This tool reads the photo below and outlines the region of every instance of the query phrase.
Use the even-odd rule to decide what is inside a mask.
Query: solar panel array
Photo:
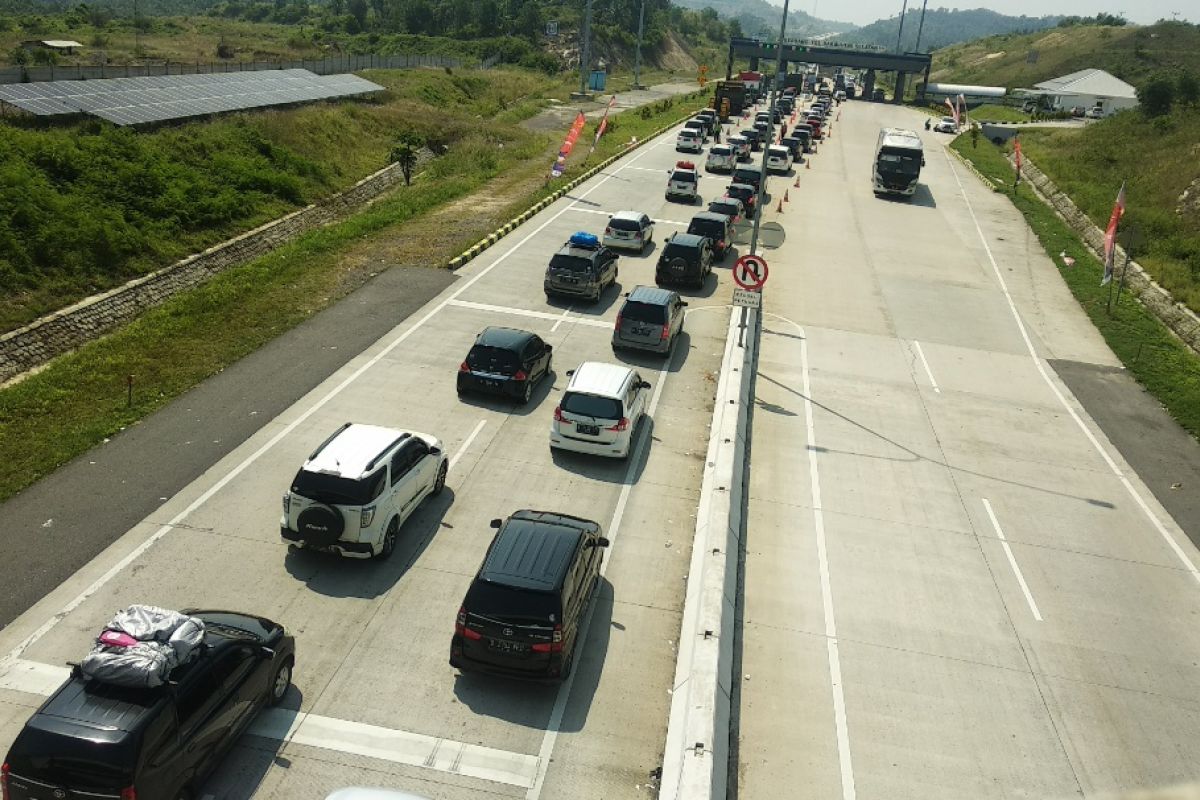
[[[122,78],[82,81],[74,80],[0,85],[0,100],[39,116],[88,113],[122,126],[135,125],[268,106],[306,102],[380,91],[385,87],[350,74],[320,76],[305,69]]]

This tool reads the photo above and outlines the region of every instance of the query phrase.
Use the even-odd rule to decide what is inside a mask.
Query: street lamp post
[[[907,0],[904,0],[900,17],[896,50],[897,54],[901,52],[901,40],[906,14],[907,4]]]
[[[923,0],[922,8],[918,32],[914,52],[920,52],[920,41],[922,36],[924,19],[928,0]]]
[[[640,5],[635,66],[633,89],[639,89],[645,88],[640,83],[640,70],[642,58],[642,46],[645,0],[642,1]]]

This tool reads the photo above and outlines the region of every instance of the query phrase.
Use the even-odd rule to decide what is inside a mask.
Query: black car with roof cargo
[[[492,520],[496,533],[459,609],[451,644],[450,665],[464,672],[485,672],[526,679],[564,680],[569,676],[584,634],[583,623],[599,577],[604,549],[610,544],[595,521],[556,512],[520,510],[504,520]]]
[[[164,684],[151,688],[138,688],[101,681],[85,675],[77,664],[66,682],[37,709],[15,739],[4,760],[0,780],[5,800],[174,800],[196,796],[204,780],[263,708],[280,703],[290,686],[296,643],[281,625],[261,617],[228,611],[185,611],[204,622],[203,640],[188,660],[173,668]]]
[[[478,334],[464,361],[460,364],[457,379],[457,391],[459,395],[474,392],[513,398],[528,403],[537,384],[551,373],[552,347],[533,332],[503,327],[488,327]]]
[[[618,269],[618,256],[614,251],[602,244],[599,237],[586,231],[573,234],[551,259],[544,277],[544,291],[548,299],[556,295],[574,297],[581,297],[597,302],[607,287],[616,284]]]

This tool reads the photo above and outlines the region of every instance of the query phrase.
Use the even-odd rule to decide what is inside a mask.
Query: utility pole
[[[904,0],[900,17],[896,50],[897,54],[901,52],[901,43],[902,35],[906,14],[907,0]]]
[[[588,80],[590,68],[590,46],[593,0],[587,0],[581,46],[581,84],[580,95],[588,95]]]
[[[920,52],[920,42],[923,30],[923,26],[926,8],[928,0],[923,0],[923,1],[916,44],[914,48],[914,52]],[[928,76],[926,79],[926,83],[928,83]]]
[[[640,70],[642,58],[642,46],[645,0],[642,0],[640,5],[635,66],[633,89],[640,89],[644,88],[640,83]]]

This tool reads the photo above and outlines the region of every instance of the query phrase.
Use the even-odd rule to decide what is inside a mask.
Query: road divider
[[[735,610],[738,591],[739,557],[745,524],[744,513],[749,474],[748,463],[749,431],[758,343],[759,310],[746,309],[748,327],[754,332],[739,346],[739,327],[743,310],[735,307],[730,316],[703,475],[684,605],[662,772],[659,800],[720,800],[727,796],[734,650],[737,633]]]

